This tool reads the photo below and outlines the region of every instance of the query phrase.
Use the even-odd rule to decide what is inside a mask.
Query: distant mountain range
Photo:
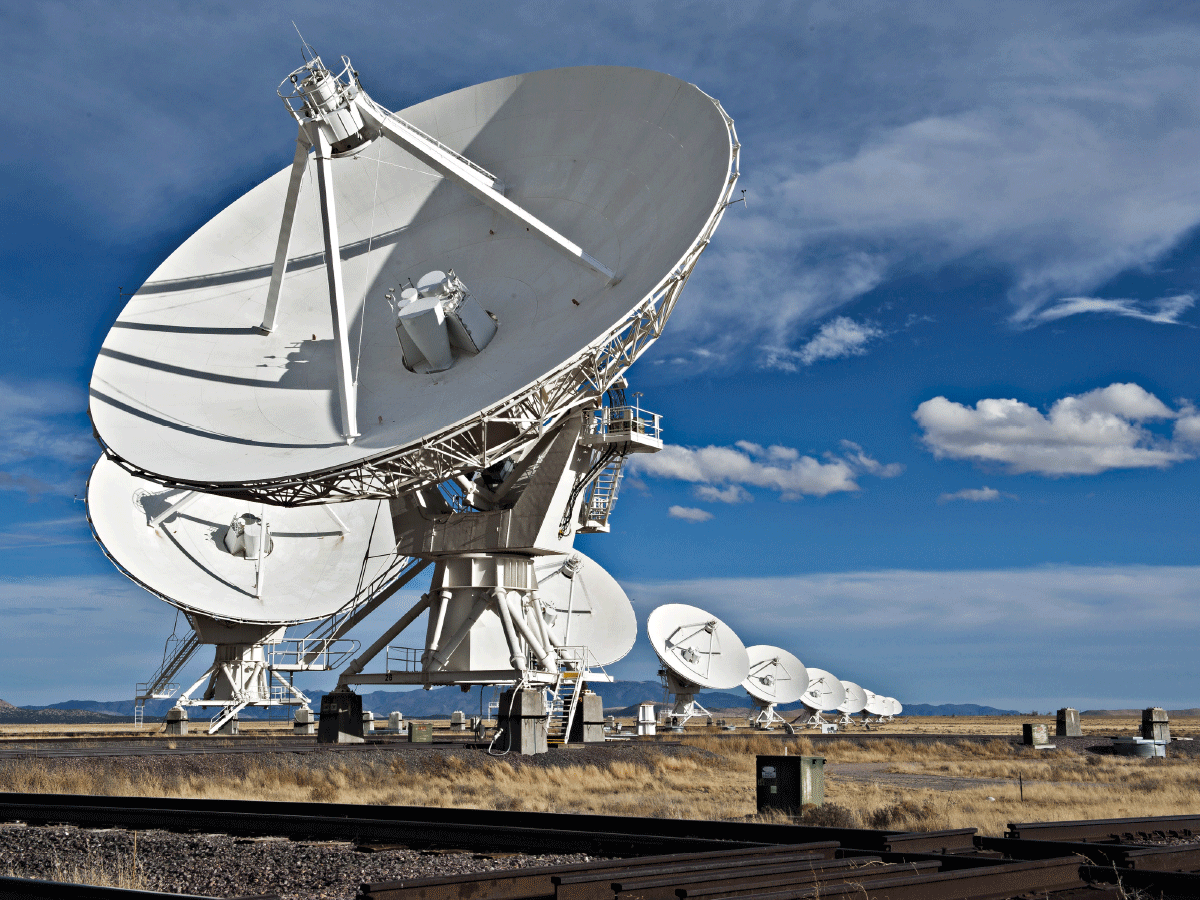
[[[446,716],[459,709],[469,716],[479,714],[482,695],[484,707],[497,695],[493,688],[481,689],[477,687],[465,692],[453,687],[442,687],[429,690],[362,692],[363,708],[371,711],[379,718],[385,718],[391,711],[400,711],[408,718]],[[55,715],[38,721],[104,722],[133,717],[134,700],[111,701],[71,700],[44,707],[46,713],[73,713],[62,717]],[[662,685],[657,681],[623,682],[595,685],[609,714],[633,714],[641,702],[661,703],[663,699]],[[907,704],[904,709],[905,716],[1014,716],[1022,713],[976,704]],[[700,702],[711,710],[750,710],[753,706],[745,692],[703,691],[699,696]],[[0,722],[25,721],[29,715],[43,711],[41,707],[17,707],[0,700]],[[173,704],[174,700],[157,700],[146,703],[146,719],[161,719]],[[268,718],[268,711],[248,709],[240,713],[243,718]],[[1138,710],[1112,712],[1088,711],[1083,715],[1135,715]],[[318,711],[324,691],[308,692],[314,709]],[[779,706],[780,711],[799,709],[801,703]],[[1189,710],[1171,714],[1188,715],[1200,712]]]
[[[499,694],[492,688],[473,688],[467,693],[451,686],[428,690],[362,692],[363,708],[384,719],[391,711],[401,711],[406,718],[445,717],[457,709],[469,716],[480,713],[482,695],[484,708]],[[131,720],[134,712],[134,700],[113,701],[71,700],[44,707],[17,707],[0,699],[0,724],[56,723],[91,724]],[[658,681],[622,682],[595,685],[609,714],[634,715],[638,705],[644,702],[663,703],[663,689]],[[929,704],[913,703],[904,705],[903,716],[1006,716],[1033,715],[1021,711],[976,704]],[[702,691],[698,700],[711,711],[750,710],[754,706],[745,692]],[[174,700],[156,700],[146,703],[145,715],[148,720],[162,719]],[[1142,711],[1137,709],[1084,710],[1082,716],[1137,717]],[[267,710],[247,709],[240,714],[243,719],[270,718]],[[1200,716],[1200,708],[1168,710],[1170,717]],[[319,709],[323,690],[308,692],[315,711]],[[800,702],[777,707],[783,712],[801,708]],[[273,717],[282,718],[280,710]]]

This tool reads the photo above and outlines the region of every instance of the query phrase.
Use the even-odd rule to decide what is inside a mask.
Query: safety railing
[[[421,670],[424,648],[400,647],[388,646],[386,653],[385,672],[416,672]]]
[[[285,640],[271,646],[267,655],[269,668],[278,671],[326,671],[339,667],[358,651],[361,642],[351,639],[302,638]]]

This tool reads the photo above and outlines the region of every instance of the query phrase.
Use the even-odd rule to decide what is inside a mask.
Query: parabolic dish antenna
[[[367,96],[348,62],[334,95],[321,95],[324,68],[294,86],[330,117],[353,113],[363,127],[344,144],[329,143],[300,112],[301,140],[292,171],[281,171],[231,204],[174,251],[129,301],[103,343],[90,384],[90,414],[100,441],[122,464],[162,483],[290,504],[364,496],[380,497],[486,467],[539,437],[546,425],[583,400],[581,388],[604,389],[652,343],[726,206],[737,176],[738,145],[731,121],[712,97],[669,75],[629,68],[588,67],[537,72],[476,85],[417,104],[394,117]],[[279,247],[288,261],[276,312],[264,313]],[[406,366],[405,355],[420,348],[430,359]],[[340,246],[340,276],[324,248]],[[331,314],[335,281],[345,309]],[[280,233],[281,218],[290,223],[290,246]],[[440,317],[456,308],[461,315],[448,326]],[[316,146],[316,162],[309,165],[306,141]],[[473,300],[460,308],[463,285]]]
[[[137,477],[103,455],[92,470],[87,489],[87,512],[96,539],[117,567],[140,586],[181,610],[230,622],[285,625],[328,617],[352,601],[397,565],[391,519],[386,503],[365,499],[328,507],[277,508],[219,496],[168,489]],[[257,547],[265,531],[266,538],[261,559]]]
[[[856,684],[852,682],[842,682],[841,686],[846,692],[846,699],[838,704],[838,712],[850,715],[863,712],[866,707],[866,692]]]
[[[786,704],[799,700],[807,687],[809,677],[808,671],[797,657],[783,649],[768,645],[755,645],[747,648],[749,663],[749,674],[741,684],[754,699],[773,704],[779,703]]]
[[[631,601],[616,580],[600,565],[578,550],[570,554],[538,557],[534,563],[540,599],[546,606],[547,624],[551,635],[559,646],[586,646],[589,664],[604,666],[613,664],[626,656],[636,642],[637,622]]]
[[[869,715],[880,716],[888,715],[890,706],[887,702],[887,698],[866,690],[867,698],[867,703],[864,709]]]
[[[861,686],[849,681],[841,680],[845,695],[843,702],[836,707],[838,711],[848,716],[863,711],[866,707],[868,699],[866,692]]]
[[[894,698],[888,697],[890,698],[886,698],[888,705],[888,715],[893,717],[901,714],[903,710],[902,704]]]
[[[653,648],[666,668],[682,682],[697,689],[727,689],[735,687],[746,679],[750,663],[746,648],[730,627],[713,615],[693,606],[681,604],[668,604],[652,610],[647,623],[647,634]]]
[[[845,689],[840,681],[828,671],[814,668],[808,668],[809,682],[805,691],[800,699],[803,704],[815,712],[830,711],[836,710],[846,699]]]

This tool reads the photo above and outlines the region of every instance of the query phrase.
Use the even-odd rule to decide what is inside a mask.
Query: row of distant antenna
[[[725,690],[743,686],[759,709],[753,724],[764,729],[779,723],[790,727],[800,724],[834,731],[840,725],[883,723],[902,713],[902,706],[895,698],[878,695],[853,682],[840,680],[824,669],[808,668],[794,654],[773,645],[755,645],[747,648],[730,627],[714,615],[688,604],[668,604],[654,609],[647,623],[648,636],[663,666],[661,672],[667,693],[674,697],[669,713],[672,724],[680,728],[692,717],[710,715],[695,698],[701,689]],[[780,714],[777,707],[800,701],[805,711],[789,724]]]

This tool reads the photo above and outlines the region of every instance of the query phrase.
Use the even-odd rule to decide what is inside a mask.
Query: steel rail
[[[832,859],[839,845],[835,842],[815,842],[807,844],[771,846],[594,861],[556,866],[409,879],[361,885],[360,891],[380,900],[469,900],[485,894],[491,900],[514,900],[525,897],[554,895],[559,884],[575,885],[601,882],[612,873],[653,870],[671,866],[703,866],[706,862],[717,864],[746,859],[770,859],[801,854],[817,859]]]
[[[1177,872],[1094,866],[1081,866],[1081,874],[1087,881],[1119,885],[1119,896],[1154,896],[1195,897],[1200,896],[1200,875],[1189,872]]]
[[[978,840],[982,848],[997,851],[1011,858],[1029,859],[1044,859],[1075,855],[1091,861],[1094,865],[1156,871],[1200,871],[1200,843],[1148,846],[1099,842],[1070,842],[1066,841],[983,837]]]
[[[430,827],[459,826],[526,829],[532,832],[559,833],[583,836],[593,833],[623,835],[650,848],[656,840],[673,849],[689,841],[711,842],[712,848],[836,841],[843,846],[870,851],[887,851],[893,841],[900,845],[929,843],[938,847],[952,843],[941,835],[962,836],[966,831],[920,833],[910,842],[907,832],[814,826],[561,813],[541,813],[441,807],[378,806],[347,804],[320,804],[274,801],[95,796],[64,794],[0,793],[0,820],[20,818],[20,814],[39,815],[40,808],[53,807],[59,816],[83,815],[96,822],[102,815],[88,810],[113,810],[113,815],[157,817],[159,821],[175,816],[220,815],[259,817],[259,835],[264,823],[291,819],[418,824]],[[964,850],[973,845],[958,838],[955,843]],[[922,846],[906,846],[907,850],[918,851]]]
[[[1144,837],[1200,837],[1200,815],[1178,815],[1172,816],[1083,820],[1037,823],[1009,823],[1005,837],[1071,841],[1112,840],[1119,841],[1124,838]]]

